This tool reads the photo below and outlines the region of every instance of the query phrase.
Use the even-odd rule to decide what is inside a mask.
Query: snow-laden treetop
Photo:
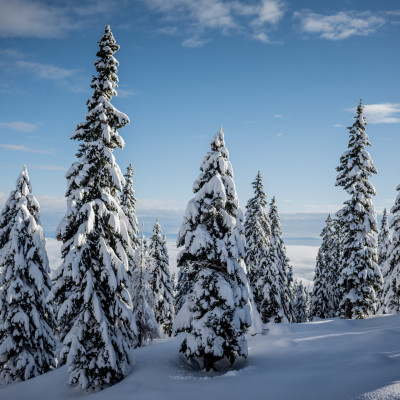
[[[364,107],[361,100],[358,106],[354,124],[350,127],[348,127],[350,136],[348,147],[349,149],[340,157],[340,165],[336,168],[339,173],[337,176],[336,186],[343,186],[347,193],[351,195],[356,194],[361,195],[361,193],[371,195],[375,195],[375,188],[368,180],[369,176],[377,172],[370,155],[365,149],[366,146],[371,146],[368,136],[365,129],[367,124],[366,119],[363,114]]]
[[[186,246],[179,256],[199,261],[199,259],[223,262],[229,262],[228,271],[231,272],[236,268],[227,260],[244,258],[244,245],[242,236],[243,230],[242,224],[243,216],[241,211],[238,207],[238,199],[234,182],[232,166],[228,159],[229,153],[225,146],[224,136],[222,126],[211,141],[211,151],[207,152],[201,163],[200,169],[201,173],[193,186],[194,198],[189,201],[184,219],[177,240],[178,246]]]

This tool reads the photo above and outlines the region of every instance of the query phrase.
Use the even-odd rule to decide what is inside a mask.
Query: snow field
[[[366,320],[350,320],[336,319],[300,324],[280,324],[272,325],[267,335],[248,336],[249,356],[247,360],[239,359],[232,368],[208,373],[191,368],[178,352],[182,337],[160,341],[132,352],[133,362],[131,373],[121,382],[112,387],[89,395],[79,389],[68,386],[68,371],[64,367],[24,382],[0,387],[0,400],[35,400],[50,399],[65,400],[89,397],[93,400],[132,400],[188,400],[241,399],[270,400],[391,400],[400,398],[400,315],[375,316]]]

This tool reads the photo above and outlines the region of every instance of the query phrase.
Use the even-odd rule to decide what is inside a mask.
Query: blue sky
[[[398,1],[363,1],[199,0],[116,0],[54,2],[29,0],[0,1],[0,89],[1,99],[0,128],[0,199],[3,204],[24,163],[28,166],[34,192],[42,206],[42,217],[51,229],[65,208],[65,171],[74,160],[77,144],[69,139],[77,123],[84,119],[98,41],[109,23],[121,49],[115,54],[119,62],[119,95],[112,103],[131,118],[131,124],[119,131],[126,143],[125,150],[114,152],[122,170],[132,161],[135,171],[134,182],[140,215],[179,221],[190,197],[192,184],[198,175],[200,163],[214,134],[222,123],[233,169],[240,202],[243,209],[252,192],[251,183],[260,169],[268,197],[276,195],[281,213],[328,213],[339,209],[346,196],[342,189],[334,186],[340,155],[347,149],[348,133],[346,127],[353,123],[354,109],[363,96],[369,124],[367,130],[373,146],[369,150],[379,173],[372,180],[378,192],[373,202],[379,212],[393,204],[399,179],[400,111],[399,79],[400,5]]]

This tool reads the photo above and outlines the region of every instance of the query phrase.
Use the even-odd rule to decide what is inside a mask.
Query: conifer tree
[[[314,284],[312,298],[311,315],[314,317],[323,318],[327,318],[335,316],[336,312],[331,293],[331,285],[335,283],[331,276],[335,274],[332,270],[335,266],[334,266],[332,250],[331,246],[333,242],[332,238],[333,232],[333,226],[331,218],[329,214],[325,226],[321,232],[322,242],[318,252],[314,280]]]
[[[386,295],[390,288],[390,284],[388,284],[388,275],[390,271],[390,264],[386,263],[387,259],[390,255],[389,250],[392,243],[392,240],[389,228],[387,211],[384,208],[383,216],[381,224],[381,228],[379,232],[378,239],[378,264],[381,270],[384,282],[380,298],[381,302],[380,307],[380,312],[386,313],[386,308],[384,304]]]
[[[293,316],[294,322],[298,323],[307,322],[308,318],[308,296],[306,288],[303,285],[301,280],[298,284],[295,280],[295,294],[293,306]]]
[[[292,315],[292,311],[291,306],[294,300],[295,295],[294,278],[293,272],[293,268],[290,264],[287,269],[287,288],[289,299],[289,315]],[[289,259],[287,259],[287,262],[289,262]]]
[[[49,263],[45,247],[45,239],[39,216],[40,205],[31,193],[31,185],[26,167],[24,167],[16,182],[16,189],[10,195],[0,216],[0,251],[2,255],[0,261],[0,382],[8,383],[26,380],[49,371],[55,364],[54,358],[55,344],[53,329],[55,322],[52,309],[46,301],[47,296],[51,286]]]
[[[186,300],[187,295],[189,294],[192,287],[192,283],[189,278],[189,261],[184,257],[180,258],[181,251],[177,258],[177,263],[178,271],[176,284],[175,289],[174,305],[175,315],[179,312],[183,305]]]
[[[177,275],[175,271],[171,274],[171,281],[173,289],[174,301],[175,301],[176,292],[177,282]]]
[[[232,363],[238,356],[247,356],[247,342],[244,335],[251,322],[247,279],[245,271],[244,256],[243,216],[238,206],[238,200],[234,183],[232,166],[228,160],[229,154],[225,146],[222,127],[214,137],[211,143],[211,151],[207,153],[201,164],[201,174],[192,187],[196,196],[189,201],[177,241],[178,246],[185,246],[179,255],[180,265],[188,265],[188,274],[191,284],[190,291],[185,300],[174,321],[174,333],[183,332],[187,333],[180,350],[190,360],[195,360],[207,370],[214,369],[218,361],[225,358]]]
[[[121,207],[127,218],[129,222],[131,227],[130,236],[131,242],[133,247],[136,248],[139,242],[138,237],[138,221],[136,215],[136,203],[135,192],[133,189],[133,181],[134,171],[132,165],[130,163],[124,176],[125,178],[125,184],[123,187],[121,195]]]
[[[384,209],[381,225],[381,228],[379,232],[378,239],[378,264],[381,269],[382,274],[385,279],[386,271],[384,271],[383,266],[389,254],[389,249],[392,242],[391,236],[389,228],[387,211]]]
[[[279,214],[274,196],[270,205],[269,217],[271,230],[270,244],[268,255],[262,264],[262,275],[255,284],[256,287],[255,292],[261,294],[259,310],[262,319],[265,324],[271,321],[278,323],[292,321],[291,298],[290,288],[288,276],[290,271],[289,268],[289,261],[286,255],[286,249],[282,237],[282,232]]]
[[[150,275],[153,268],[152,264],[153,260],[149,254],[145,238],[142,232],[139,243],[134,255],[134,267],[131,276],[132,298],[132,308],[137,328],[136,347],[140,347],[144,344],[154,339],[159,338],[159,327],[153,310],[155,305],[155,297],[150,282],[151,280]]]
[[[399,193],[397,196],[395,203],[391,210],[393,217],[390,223],[390,228],[392,228],[392,242],[389,248],[386,260],[383,265],[383,269],[385,273],[385,278],[383,290],[382,301],[380,311],[385,314],[400,313],[400,184],[396,189]]]
[[[330,317],[334,317],[337,316],[340,302],[341,302],[341,297],[340,288],[338,283],[341,275],[342,244],[343,231],[343,226],[340,219],[334,218],[332,221],[332,229],[329,237],[327,243],[327,247],[329,250],[330,257],[329,278],[329,296],[332,306],[332,312]]]
[[[256,305],[259,310],[263,296],[261,287],[256,283],[261,280],[264,273],[262,270],[262,265],[267,259],[268,255],[271,232],[269,221],[268,213],[266,209],[267,203],[263,185],[262,177],[260,171],[252,184],[254,190],[254,197],[249,199],[246,208],[245,221],[244,225],[245,229],[246,246],[245,244],[246,256],[245,261],[247,269],[247,274],[251,288],[252,288]]]
[[[338,174],[336,182],[336,186],[342,186],[351,197],[337,214],[344,228],[342,244],[341,273],[339,283],[341,292],[340,315],[349,319],[358,318],[365,318],[369,315],[375,313],[378,305],[378,294],[381,289],[382,277],[377,262],[377,244],[374,235],[378,233],[377,228],[376,213],[371,198],[375,193],[375,188],[367,179],[372,175],[377,173],[370,155],[366,150],[366,146],[371,146],[365,129],[366,125],[366,120],[363,114],[364,105],[360,102],[354,124],[348,128],[350,136],[348,150],[340,157],[340,164],[337,168]]]
[[[169,266],[169,260],[166,243],[165,235],[162,235],[162,230],[158,220],[157,220],[154,226],[149,249],[149,254],[152,259],[152,268],[151,287],[155,297],[154,314],[158,324],[162,326],[164,333],[171,337],[172,331],[172,325],[174,314],[174,305],[173,288],[170,275]]]
[[[59,338],[64,343],[60,355],[60,362],[69,364],[70,384],[79,385],[84,389],[98,389],[120,381],[126,373],[129,363],[131,344],[134,340],[136,327],[133,319],[128,291],[128,255],[132,248],[132,228],[120,205],[118,192],[122,190],[124,179],[112,151],[125,145],[117,130],[129,123],[129,118],[110,103],[112,97],[116,95],[118,62],[113,55],[119,48],[108,25],[100,42],[95,65],[98,75],[92,79],[93,96],[87,102],[88,109],[85,122],[79,124],[71,138],[80,142],[77,159],[66,174],[68,206],[67,211],[57,230],[57,238],[63,242],[62,251],[63,262],[55,274],[53,287],[49,297],[58,307]]]

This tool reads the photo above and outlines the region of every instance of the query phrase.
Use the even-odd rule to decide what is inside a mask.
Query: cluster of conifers
[[[7,382],[25,380],[45,372],[57,365],[68,364],[71,384],[87,389],[100,389],[122,380],[130,368],[131,349],[158,336],[160,324],[167,335],[184,332],[181,350],[189,360],[207,370],[217,368],[220,361],[227,358],[231,363],[239,356],[247,357],[246,331],[256,333],[262,330],[262,322],[301,322],[307,318],[307,293],[301,283],[295,286],[283,243],[277,207],[273,198],[268,214],[260,173],[253,184],[256,196],[248,201],[245,222],[238,204],[232,169],[221,128],[211,141],[211,148],[202,161],[198,178],[193,185],[194,197],[189,201],[177,241],[182,250],[178,257],[179,272],[175,300],[176,315],[173,320],[172,293],[165,242],[159,224],[155,226],[149,252],[143,235],[138,235],[131,165],[124,179],[112,151],[125,145],[117,130],[129,123],[129,118],[109,102],[116,93],[118,61],[112,56],[119,48],[108,26],[101,40],[95,64],[98,75],[92,79],[93,94],[87,103],[86,121],[79,124],[71,138],[80,142],[76,160],[67,172],[67,211],[57,230],[57,237],[62,243],[62,263],[50,281],[43,233],[39,219],[39,205],[32,195],[28,175],[25,167],[17,182],[17,189],[12,192],[0,217],[1,274],[0,279],[0,380]],[[338,181],[352,196],[340,214],[343,222],[341,261],[342,300],[346,316],[360,318],[368,314],[375,295],[376,255],[373,245],[374,219],[370,198],[373,188],[367,180],[373,166],[358,139],[368,140],[363,129],[362,108],[360,104],[356,128],[349,132],[359,154],[348,151],[342,158]],[[56,354],[56,337],[62,345]],[[359,281],[366,283],[357,287]]]
[[[370,155],[365,148],[370,145],[366,129],[366,120],[363,114],[363,105],[360,101],[354,123],[349,129],[350,137],[347,151],[341,156],[336,185],[344,188],[350,196],[333,220],[329,215],[322,233],[322,243],[318,253],[312,298],[311,313],[312,317],[327,318],[331,317],[362,318],[378,313],[400,313],[400,261],[399,257],[400,235],[400,197],[398,196],[392,210],[393,217],[390,225],[393,230],[392,236],[389,228],[386,209],[384,212],[379,236],[375,209],[371,199],[376,190],[367,178],[377,173]]]

